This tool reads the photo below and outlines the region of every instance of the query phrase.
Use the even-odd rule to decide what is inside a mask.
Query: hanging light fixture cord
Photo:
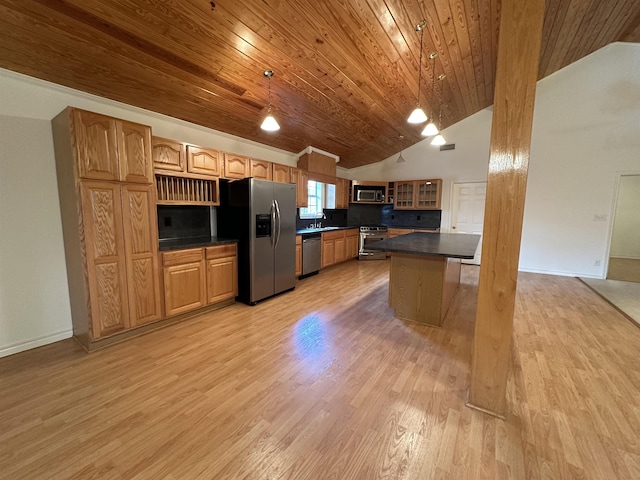
[[[270,84],[272,75],[273,77],[273,72],[272,70],[268,70],[264,72],[264,75],[267,76],[268,80],[268,113],[270,114],[272,109],[271,98],[271,87]]]
[[[421,73],[422,75],[421,65],[423,54],[423,44],[424,28],[427,22],[423,20],[423,21],[416,25],[416,31],[420,31],[420,41],[419,64],[419,70],[418,68],[419,74],[418,81],[417,104],[419,107],[420,103],[420,95]]]

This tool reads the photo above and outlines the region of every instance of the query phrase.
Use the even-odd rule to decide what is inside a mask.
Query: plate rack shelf
[[[158,204],[167,205],[207,205],[212,206],[219,205],[219,184],[217,178],[204,178],[186,177],[170,175],[156,174],[155,179]]]

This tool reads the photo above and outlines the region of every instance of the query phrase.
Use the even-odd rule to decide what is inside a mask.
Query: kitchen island
[[[371,249],[385,251],[391,253],[391,260],[389,284],[389,305],[394,308],[394,313],[397,318],[434,326],[441,326],[450,304],[460,282],[461,259],[473,259],[481,235],[436,233],[411,233],[369,244]]]

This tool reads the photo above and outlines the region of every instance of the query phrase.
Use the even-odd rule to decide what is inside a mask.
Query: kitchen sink
[[[341,227],[329,226],[331,227],[310,228],[303,229],[296,232],[298,234],[312,233],[328,231],[345,228],[347,227]]]

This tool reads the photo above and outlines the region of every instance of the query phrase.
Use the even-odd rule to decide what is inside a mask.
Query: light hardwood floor
[[[0,360],[0,479],[341,479],[539,479],[640,479],[640,370],[638,366],[639,330],[578,279],[523,273],[519,278],[506,422],[465,407],[479,267],[463,265],[462,284],[442,329],[406,324],[393,318],[387,303],[388,262],[349,262],[299,282],[295,291],[253,307],[238,304],[87,355],[71,339]]]

